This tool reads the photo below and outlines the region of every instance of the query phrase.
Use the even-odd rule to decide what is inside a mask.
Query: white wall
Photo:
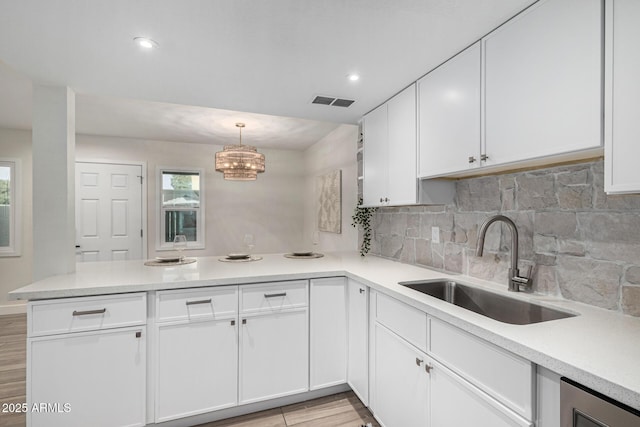
[[[24,302],[8,301],[7,293],[12,290],[31,283],[32,279],[33,240],[32,225],[32,164],[31,131],[4,129],[0,128],[0,157],[8,157],[21,159],[22,172],[20,177],[22,186],[21,227],[21,255],[17,257],[0,257],[0,315],[20,312],[24,312]]]
[[[157,232],[156,217],[156,166],[192,167],[205,169],[206,215],[206,248],[202,250],[185,251],[186,255],[195,256],[222,255],[231,252],[244,251],[243,238],[245,233],[253,233],[256,240],[255,253],[279,253],[289,251],[298,246],[302,236],[304,201],[304,153],[296,151],[258,149],[266,156],[266,171],[254,182],[223,181],[222,173],[215,171],[214,160],[215,152],[223,150],[221,146],[84,135],[76,135],[76,160],[91,160],[102,159],[128,161],[147,161],[148,220],[147,239],[150,258],[156,256],[155,241]]]
[[[357,164],[356,160],[357,140],[357,126],[351,125],[342,125],[309,148],[304,153],[305,177],[304,227],[305,245],[310,248],[313,231],[317,229],[317,204],[316,183],[317,177],[337,169],[342,169],[342,234],[324,232],[319,232],[319,251],[336,251],[357,250],[358,244],[358,234],[357,229],[351,226],[351,217],[357,202]]]

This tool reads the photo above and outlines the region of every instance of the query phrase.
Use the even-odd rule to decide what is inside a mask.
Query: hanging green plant
[[[360,255],[364,257],[370,251],[371,237],[371,220],[373,213],[378,209],[374,207],[362,207],[363,200],[361,196],[354,210],[354,213],[352,217],[352,226],[355,227],[361,226],[363,233],[363,238],[360,249]]]

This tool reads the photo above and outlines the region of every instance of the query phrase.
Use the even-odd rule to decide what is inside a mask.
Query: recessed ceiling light
[[[159,44],[155,41],[151,39],[143,37],[134,37],[134,42],[141,47],[146,49],[150,49],[157,48]]]
[[[354,82],[359,80],[360,78],[361,77],[357,74],[350,74],[347,76],[349,80]]]

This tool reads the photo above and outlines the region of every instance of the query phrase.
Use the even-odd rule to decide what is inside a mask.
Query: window
[[[204,171],[197,169],[160,168],[158,173],[159,203],[159,216],[158,220],[159,228],[157,250],[169,250],[173,248],[173,241],[176,235],[186,235],[188,249],[204,249],[204,223],[202,214],[204,210]]]
[[[20,187],[17,179],[20,175],[19,170],[20,169],[19,160],[13,159],[4,159],[0,158],[0,256],[20,256],[20,221],[21,217],[20,212]]]

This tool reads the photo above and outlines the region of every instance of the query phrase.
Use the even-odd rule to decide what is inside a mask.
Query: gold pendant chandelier
[[[246,125],[243,123],[236,123],[236,127],[238,127],[240,132],[240,143],[237,145],[225,145],[223,151],[215,153],[215,167],[216,171],[223,172],[225,180],[236,180],[245,181],[256,180],[257,174],[265,172],[265,156],[257,151],[256,147],[247,145],[242,145],[242,129]]]

